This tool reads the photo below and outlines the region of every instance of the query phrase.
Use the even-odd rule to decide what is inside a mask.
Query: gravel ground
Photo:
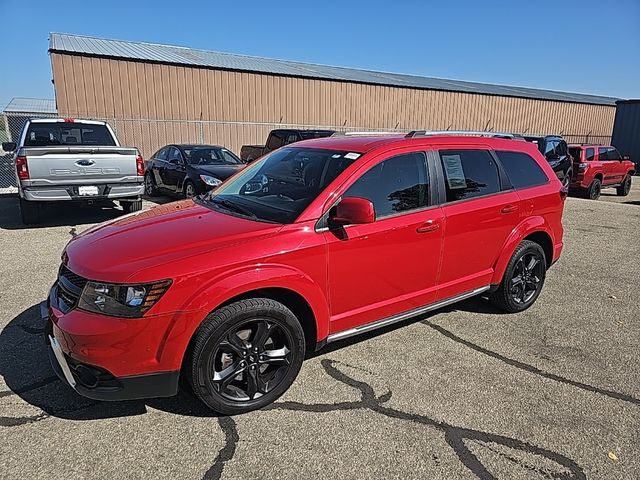
[[[22,228],[15,197],[0,197],[0,250],[2,254],[0,293],[0,478],[90,478],[127,479],[137,478],[252,479],[366,478],[433,479],[470,478],[559,478],[634,479],[640,477],[640,309],[637,302],[640,283],[640,184],[638,180],[631,195],[623,199],[604,194],[600,202],[568,198],[565,213],[566,245],[562,260],[549,271],[544,291],[533,308],[515,316],[498,313],[478,298],[377,333],[339,344],[306,361],[292,389],[269,409],[233,418],[212,416],[185,392],[171,399],[113,403],[103,403],[81,398],[54,377],[44,350],[37,307],[55,278],[61,251],[71,232],[119,214],[116,210],[49,211],[49,224],[38,228]]]

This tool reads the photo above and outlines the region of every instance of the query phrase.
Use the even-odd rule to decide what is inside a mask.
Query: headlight
[[[222,184],[221,180],[212,176],[206,175],[200,175],[201,180],[207,185],[211,186],[216,187]]]
[[[134,285],[111,284],[89,281],[85,286],[80,297],[78,307],[84,310],[116,317],[135,318],[141,317],[157,302],[170,286],[172,280],[167,280],[158,282]]]

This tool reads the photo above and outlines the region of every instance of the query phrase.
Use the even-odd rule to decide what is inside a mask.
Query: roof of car
[[[442,145],[459,145],[480,144],[496,149],[510,149],[526,151],[537,151],[535,145],[517,138],[511,139],[463,135],[455,135],[437,134],[408,138],[402,133],[391,133],[383,135],[358,135],[336,136],[306,140],[288,146],[293,147],[308,147],[362,153],[384,146],[394,144],[403,145],[423,144]]]
[[[204,148],[225,148],[223,147],[218,145],[202,144],[170,144],[166,146],[175,146],[182,149]]]
[[[607,147],[607,146],[600,144],[569,144],[568,146],[571,148],[590,148],[603,147]]]

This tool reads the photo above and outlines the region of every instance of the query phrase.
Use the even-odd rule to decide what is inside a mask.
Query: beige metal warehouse
[[[110,121],[124,144],[138,146],[146,157],[163,144],[177,142],[219,143],[239,153],[241,145],[263,143],[270,129],[289,127],[327,128],[349,130],[474,129],[536,134],[562,133],[569,141],[609,143],[615,115],[615,98],[386,73],[204,51],[172,46],[121,41],[54,33],[49,40],[57,109],[61,116],[100,118]]]

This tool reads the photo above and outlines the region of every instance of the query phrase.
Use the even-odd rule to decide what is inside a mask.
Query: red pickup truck
[[[618,196],[627,196],[631,187],[631,178],[635,173],[635,165],[626,157],[622,157],[616,148],[607,146],[582,144],[584,145],[569,145],[569,151],[574,161],[573,174],[570,189],[580,193],[588,198],[595,200],[599,198],[602,188],[616,187]]]

